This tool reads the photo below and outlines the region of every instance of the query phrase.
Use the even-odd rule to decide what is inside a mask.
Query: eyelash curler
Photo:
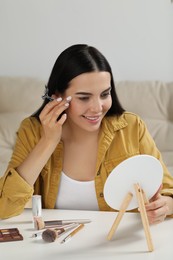
[[[49,99],[47,100],[52,101],[55,99],[51,97],[48,95],[48,88],[46,84],[45,86],[45,92],[43,96],[42,97],[43,100]]]

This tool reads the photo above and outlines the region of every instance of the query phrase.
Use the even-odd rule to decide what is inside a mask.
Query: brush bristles
[[[46,242],[54,242],[56,240],[57,236],[57,232],[53,230],[49,229],[48,229],[44,231],[43,231],[42,235],[42,239]]]

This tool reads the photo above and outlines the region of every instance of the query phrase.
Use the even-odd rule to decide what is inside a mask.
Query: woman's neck
[[[90,132],[83,129],[73,125],[73,126],[67,123],[66,122],[63,126],[62,139],[63,141],[67,141],[82,142],[80,141],[85,142],[88,140],[92,140],[99,137],[98,136],[100,131],[100,129],[96,130],[98,131]]]

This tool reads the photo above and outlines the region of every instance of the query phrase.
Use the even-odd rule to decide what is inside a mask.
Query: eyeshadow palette
[[[0,229],[0,242],[5,242],[16,241],[23,240],[23,236],[22,236],[17,228],[10,228],[8,229]]]

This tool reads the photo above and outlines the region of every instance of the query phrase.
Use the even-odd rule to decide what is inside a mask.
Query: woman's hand
[[[61,138],[62,130],[62,126],[66,120],[66,116],[64,113],[57,122],[57,119],[61,114],[63,112],[69,107],[69,103],[71,99],[71,96],[63,100],[61,98],[52,101],[47,104],[44,108],[40,114],[40,119],[43,129],[41,138],[39,141],[25,159],[17,168],[17,170],[20,175],[29,185],[33,186],[39,175],[44,166],[50,157]],[[32,172],[31,170],[32,167]]]
[[[57,119],[69,106],[69,102],[71,101],[71,97],[67,97],[66,99],[62,100],[62,98],[59,98],[52,101],[47,104],[42,111],[39,116],[43,129],[42,138],[43,138],[50,142],[51,141],[55,143],[56,145],[60,141],[62,133],[62,126],[64,123],[66,119],[66,113],[64,113],[57,121]]]
[[[173,200],[172,198],[168,196],[164,196],[160,194],[160,191],[162,187],[160,187],[156,194],[155,194],[147,205],[145,205],[148,218],[150,224],[156,224],[161,222],[165,219],[167,215],[169,215],[173,214]]]

